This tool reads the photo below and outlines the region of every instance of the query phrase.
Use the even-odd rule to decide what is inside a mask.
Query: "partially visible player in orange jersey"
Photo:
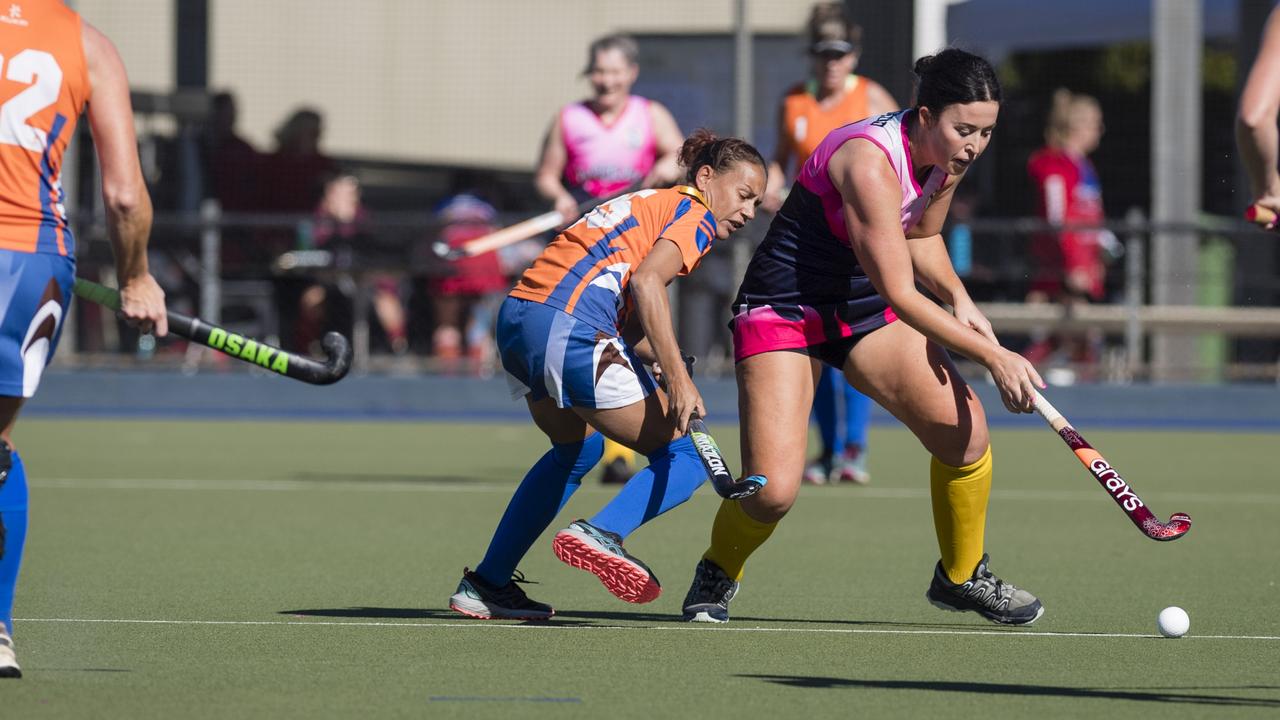
[[[151,225],[151,207],[138,160],[127,76],[112,42],[57,0],[25,0],[11,4],[0,18],[0,178],[0,622],[0,677],[21,677],[12,642],[12,602],[27,527],[27,489],[23,465],[10,437],[23,401],[35,394],[43,369],[53,355],[69,305],[75,277],[75,243],[67,222],[61,181],[62,159],[81,111],[86,110],[101,168],[103,200],[121,291],[123,317],[144,331],[167,334],[164,294],[148,270],[146,247]]]
[[[601,512],[558,533],[553,548],[563,561],[596,574],[614,595],[634,603],[656,599],[661,586],[646,566],[623,550],[622,540],[643,523],[687,500],[708,477],[685,431],[692,415],[706,416],[705,406],[683,363],[671,321],[666,285],[694,270],[716,241],[724,240],[753,217],[766,185],[765,161],[754,147],[736,138],[719,139],[703,129],[684,142],[679,160],[688,170],[684,187],[633,192],[602,204],[561,233],[524,274],[499,311],[497,335],[500,357],[514,397],[526,399],[534,422],[553,445],[523,479],[500,522],[484,558],[474,571],[466,570],[449,607],[476,618],[545,619],[555,613],[550,606],[530,600],[512,579],[516,566],[603,454],[603,435],[648,456],[650,466],[636,473]],[[646,365],[654,362],[665,377],[666,391],[660,390]]]

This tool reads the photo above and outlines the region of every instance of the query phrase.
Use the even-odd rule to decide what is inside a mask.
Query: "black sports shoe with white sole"
[[[727,623],[729,619],[728,604],[736,595],[740,587],[739,583],[727,575],[724,570],[710,560],[704,558],[697,565],[693,581],[684,601],[682,619],[689,622]]]
[[[551,606],[530,599],[517,584],[528,582],[518,570],[512,580],[502,587],[494,586],[476,573],[464,568],[463,577],[449,603],[450,608],[467,616],[478,619],[547,620],[555,614]]]
[[[1044,612],[1041,602],[1032,594],[1003,581],[990,572],[988,555],[984,554],[970,579],[960,585],[952,583],[943,569],[941,562],[936,565],[933,580],[925,595],[931,604],[941,609],[953,611],[974,611],[995,623],[1011,625],[1029,625],[1039,618]]]

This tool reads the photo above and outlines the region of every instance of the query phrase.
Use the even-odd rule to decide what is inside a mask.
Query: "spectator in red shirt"
[[[431,281],[431,289],[435,304],[437,326],[432,337],[433,351],[436,357],[451,364],[460,359],[465,349],[474,371],[482,375],[492,372],[494,365],[493,327],[497,308],[512,284],[500,252],[491,252],[473,257],[462,258],[451,263],[448,276]],[[443,224],[439,239],[452,247],[459,247],[468,241],[495,231],[496,209],[476,195],[461,193],[448,198],[437,210],[437,216]]]
[[[1104,131],[1102,112],[1097,99],[1060,88],[1054,93],[1046,130],[1046,146],[1032,154],[1028,162],[1028,173],[1038,192],[1038,210],[1041,217],[1054,225],[1100,225],[1105,222],[1100,181],[1088,155],[1098,147]],[[1032,242],[1033,273],[1028,302],[1066,302],[1102,300],[1104,296],[1105,262],[1108,250],[1116,248],[1116,240],[1108,230],[1067,228],[1037,235]],[[1067,338],[1057,335],[1035,338],[1024,354],[1034,363],[1043,362],[1062,352],[1073,362],[1096,361],[1102,338],[1094,333],[1086,338]],[[1054,374],[1065,382],[1070,382],[1070,371]]]
[[[1047,145],[1033,154],[1028,163],[1028,172],[1038,191],[1039,216],[1055,225],[1102,224],[1104,220],[1100,180],[1087,156],[1097,148],[1103,133],[1102,112],[1095,98],[1060,89],[1053,95],[1053,105],[1046,130]],[[1037,264],[1031,291],[1045,294],[1043,299],[1059,299],[1064,293],[1102,300],[1105,266],[1101,258],[1099,232],[1094,230],[1064,230],[1036,236],[1032,251]]]

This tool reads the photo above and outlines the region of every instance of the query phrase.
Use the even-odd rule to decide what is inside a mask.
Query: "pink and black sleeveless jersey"
[[[564,176],[566,186],[572,191],[585,197],[608,198],[643,179],[654,166],[656,159],[656,140],[652,124],[649,100],[632,95],[621,113],[612,123],[606,124],[584,101],[568,105],[562,110],[560,118],[562,138],[567,155]]]
[[[829,160],[842,145],[857,138],[879,146],[900,181],[902,197],[900,210],[904,234],[919,222],[931,198],[943,185],[948,175],[934,165],[915,178],[906,133],[912,109],[860,120],[830,132],[802,167],[796,182],[751,261],[734,304],[738,313],[754,307],[771,306],[782,313],[786,306],[806,306],[818,309],[825,321],[845,326],[832,336],[848,336],[848,325],[856,328],[857,321],[886,314],[887,306],[870,282],[851,247],[842,211],[843,200],[828,175]]]

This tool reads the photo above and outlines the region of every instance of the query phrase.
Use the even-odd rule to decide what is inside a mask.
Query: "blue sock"
[[[844,389],[844,397],[846,410],[845,427],[845,445],[855,445],[862,449],[867,448],[867,434],[872,404],[870,398],[855,389],[841,378]]]
[[[617,533],[624,539],[644,523],[688,500],[708,478],[691,439],[687,435],[648,455],[649,466],[635,474],[609,504],[588,521],[595,527]]]
[[[483,560],[474,571],[491,584],[501,587],[509,583],[515,567],[581,484],[582,478],[596,465],[603,453],[603,437],[598,433],[594,433],[581,442],[569,444],[555,444],[528,472],[514,494],[496,530]]]
[[[838,422],[836,396],[839,391],[837,383],[847,384],[837,369],[824,365],[820,374],[819,382],[815,390],[812,413],[819,427],[823,458],[829,457],[839,450],[837,446]]]
[[[28,493],[23,465],[16,451],[10,451],[11,466],[0,488],[0,618],[6,631],[12,636],[12,612],[14,595],[26,532],[27,522]]]

